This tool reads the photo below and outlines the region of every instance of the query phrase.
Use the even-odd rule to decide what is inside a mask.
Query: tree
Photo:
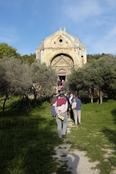
[[[105,56],[101,58],[101,60],[100,58],[98,62],[101,66],[101,76],[103,80],[103,84],[102,88],[108,95],[109,97],[112,93],[112,97],[114,96],[115,98],[116,88],[116,57],[112,56],[106,57],[108,56]]]
[[[112,92],[116,91],[116,59],[112,56],[106,56],[106,55],[101,58],[97,59],[97,60],[85,65],[83,68],[76,70],[78,71],[73,71],[69,79],[69,84],[70,88],[76,88],[76,90],[87,91],[91,99],[91,102],[93,102],[93,99],[95,95],[97,96],[99,103],[102,103],[103,97],[103,93],[107,91],[107,95],[111,90]]]
[[[21,56],[16,52],[18,51],[14,48],[5,43],[0,43],[0,59],[4,58],[8,58],[6,57],[11,58],[15,58]]]
[[[90,63],[104,57],[115,57],[115,56],[111,54],[107,54],[103,53],[101,54],[89,54],[87,55],[87,59],[88,63]]]
[[[20,61],[16,59],[2,59],[0,62],[1,69],[0,74],[0,79],[2,82],[0,88],[0,92],[3,97],[4,95],[3,110],[4,112],[5,108],[5,104],[10,95],[16,95],[25,96],[27,97],[30,92],[30,88],[31,90],[33,83],[32,85],[31,73],[30,68],[28,64],[22,64],[21,61]]]
[[[21,61],[25,63],[31,64],[34,63],[35,59],[36,59],[36,55],[35,54],[31,54],[29,55],[24,55],[20,56]]]
[[[52,93],[53,95],[53,88],[56,83],[56,75],[54,71],[55,70],[53,70],[49,67],[48,67],[44,64],[37,63],[33,63],[31,66],[32,75],[33,85],[33,92],[35,100],[36,100],[37,96],[39,97],[44,96],[46,97],[51,95]]]
[[[4,109],[2,109],[4,113],[5,108],[5,105],[8,98],[9,90],[9,85],[5,77],[5,72],[6,74],[5,69],[0,63],[0,96],[3,96],[3,107],[2,108]]]

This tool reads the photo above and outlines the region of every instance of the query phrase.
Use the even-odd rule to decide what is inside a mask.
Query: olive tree
[[[3,97],[4,97],[3,108],[3,112],[5,108],[5,104],[10,95],[16,95],[25,96],[27,97],[30,92],[31,87],[32,89],[32,84],[31,73],[29,65],[25,64],[22,64],[21,61],[14,59],[10,59],[6,58],[8,59],[2,59],[0,62],[0,67],[1,65],[0,72],[0,81],[3,83],[0,83],[0,92]]]
[[[44,96],[46,97],[51,95],[53,92],[54,85],[56,84],[56,75],[54,70],[53,70],[49,67],[48,67],[44,64],[37,63],[33,63],[31,67],[32,76],[33,86],[33,92],[35,100],[36,100],[37,96],[39,97]]]
[[[103,98],[103,94],[104,92],[108,94],[112,91],[113,92],[115,92],[116,90],[116,58],[112,56],[105,56],[101,58],[100,58],[97,60],[87,64],[82,68],[77,70],[73,71],[69,78],[68,82],[71,89],[75,89],[74,88],[79,91],[83,90],[84,91],[88,91],[88,95],[90,96],[91,100],[92,103],[95,95],[97,96],[99,103],[102,103]]]

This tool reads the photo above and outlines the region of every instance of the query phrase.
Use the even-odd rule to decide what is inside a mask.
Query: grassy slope
[[[52,119],[50,115],[50,106],[48,103],[44,103],[44,104],[33,109],[27,112],[23,112],[23,114],[10,111],[6,112],[5,116],[0,116],[0,174],[50,174],[56,170],[56,163],[52,160],[51,156],[53,153],[53,149],[57,144],[61,143],[57,136],[55,120]],[[105,152],[109,149],[115,149],[116,137],[116,118],[115,101],[110,101],[101,105],[93,104],[89,104],[83,105],[82,110],[82,124],[80,127],[72,129],[72,133],[68,136],[67,136],[66,140],[72,143],[76,147],[82,150],[86,150],[88,155],[92,161],[97,160],[101,162],[99,166],[102,174],[110,174],[111,166],[115,166],[116,162],[116,154],[111,154],[111,156],[106,159],[104,157]],[[7,108],[12,109],[10,108],[11,104],[9,100]],[[60,174],[62,172],[57,172]]]
[[[4,116],[0,117],[0,174],[48,174],[52,173],[55,169],[56,168],[51,156],[53,153],[54,146],[55,146],[60,143],[60,142],[57,136],[55,121],[51,118],[50,113],[49,107],[50,107],[48,103],[44,103],[42,106],[34,108],[33,110],[28,113],[27,112],[22,114],[20,113],[8,114],[9,112]]]
[[[101,104],[103,105],[93,104],[89,104],[83,105],[82,110],[82,125],[77,128],[78,127],[73,128],[71,134],[68,136],[67,141],[71,142],[74,146],[82,150],[88,151],[87,152],[87,154],[90,158],[93,161],[97,160],[100,161],[99,168],[101,169],[101,173],[104,174],[109,174],[111,170],[111,166],[115,166],[116,164],[116,151],[114,153],[114,149],[116,150],[116,105],[115,101],[110,101],[108,102]],[[109,152],[110,151],[111,153],[109,157],[105,157],[105,154]]]

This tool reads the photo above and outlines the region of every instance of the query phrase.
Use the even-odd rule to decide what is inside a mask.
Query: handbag
[[[60,115],[58,115],[58,118],[63,121],[64,120],[64,116]]]

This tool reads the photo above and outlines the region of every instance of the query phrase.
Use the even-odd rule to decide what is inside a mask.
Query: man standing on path
[[[62,138],[64,136],[65,136],[67,129],[67,123],[68,117],[67,119],[68,115],[67,117],[68,102],[63,92],[64,91],[61,91],[54,104],[56,112],[56,116],[57,128],[59,137]]]

